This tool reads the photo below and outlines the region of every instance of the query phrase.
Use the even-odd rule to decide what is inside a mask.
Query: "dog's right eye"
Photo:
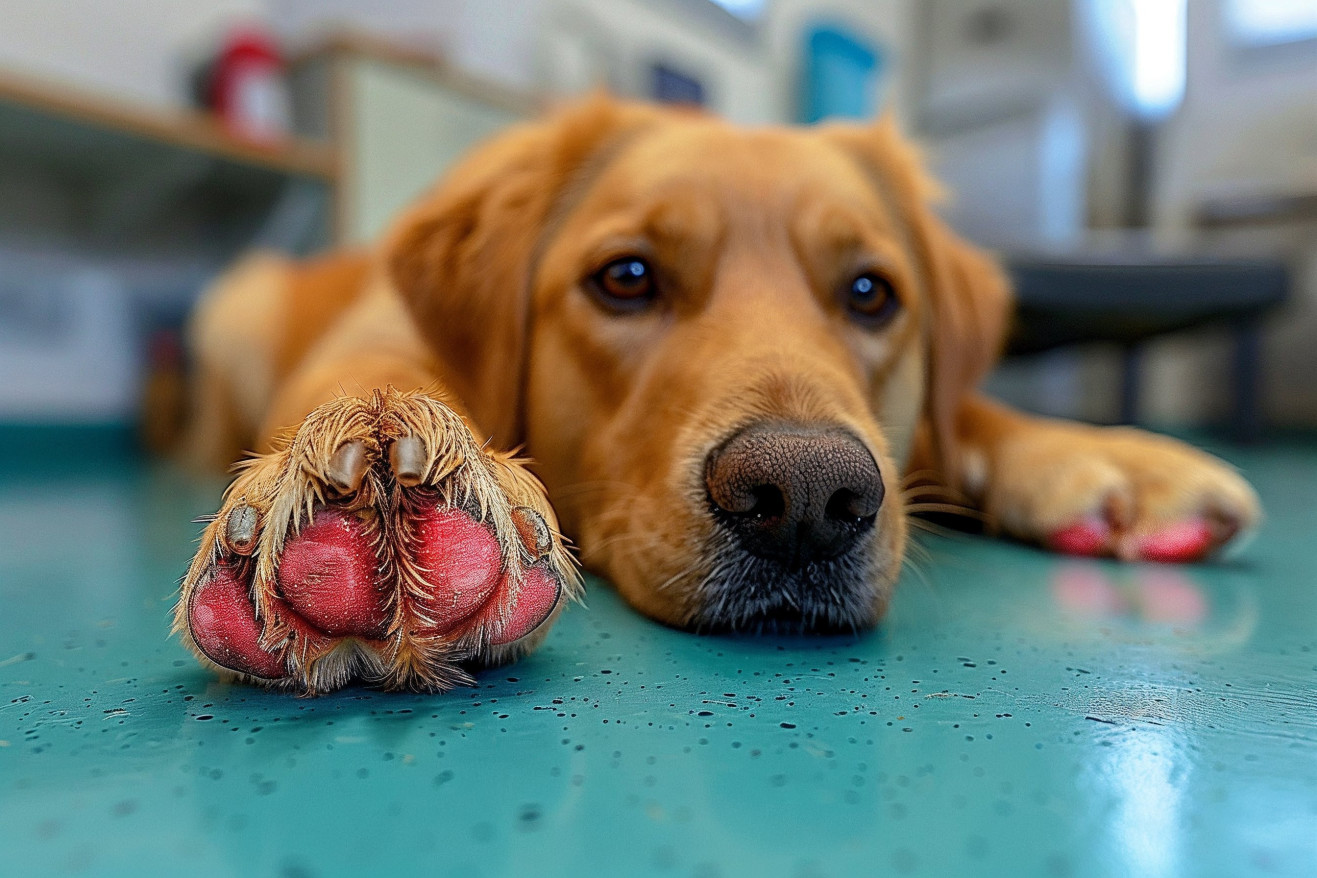
[[[865,272],[852,281],[845,294],[847,309],[854,320],[871,329],[876,329],[885,326],[900,308],[900,303],[891,282],[877,272]]]
[[[590,284],[600,299],[608,306],[623,310],[635,310],[646,307],[655,297],[654,271],[646,260],[636,257],[624,257],[611,262],[590,278]]]

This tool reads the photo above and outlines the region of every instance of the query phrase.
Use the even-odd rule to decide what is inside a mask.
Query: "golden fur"
[[[1010,291],[997,262],[947,229],[929,205],[936,188],[893,123],[746,130],[710,116],[596,97],[509,131],[472,151],[371,250],[301,264],[258,256],[216,286],[198,312],[193,341],[199,360],[192,453],[226,465],[237,446],[270,451],[273,437],[337,397],[368,398],[381,388],[430,389],[459,413],[479,441],[503,450],[524,447],[559,519],[586,567],[609,579],[635,608],[665,623],[701,627],[718,622],[706,584],[720,560],[701,476],[708,453],[738,428],[762,419],[838,425],[863,440],[889,487],[909,475],[985,512],[993,526],[1035,543],[1073,522],[1104,515],[1112,528],[1111,553],[1128,556],[1145,536],[1187,517],[1215,527],[1212,548],[1257,522],[1258,504],[1249,486],[1225,465],[1185,445],[1138,431],[1113,431],[1028,417],[982,399],[974,390],[999,353],[1009,319]],[[882,617],[906,552],[906,503],[899,490],[889,490],[864,558],[864,594],[833,621],[866,626]],[[586,279],[612,258],[643,255],[662,279],[661,304],[640,314],[610,315],[582,289]],[[854,325],[837,302],[836,288],[869,266],[878,266],[901,298],[901,312],[880,331]]]

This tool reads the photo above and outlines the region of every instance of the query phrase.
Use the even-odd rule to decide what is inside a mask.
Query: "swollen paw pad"
[[[1205,521],[1197,519],[1174,524],[1139,539],[1136,543],[1135,555],[1142,560],[1170,563],[1185,563],[1200,560],[1212,551],[1218,543],[1210,526]]]
[[[1089,518],[1053,532],[1047,540],[1048,546],[1055,551],[1073,555],[1094,557],[1111,553],[1111,527],[1103,520],[1096,518]]]
[[[472,617],[489,602],[500,582],[502,570],[501,548],[490,529],[459,509],[436,507],[418,516],[416,524],[416,558],[419,574],[426,587],[420,598],[420,615],[429,622],[428,630],[438,633],[449,633]]]
[[[539,641],[531,635],[543,627],[575,580],[571,563],[548,519],[552,518],[539,485],[510,458],[483,450],[457,415],[433,398],[386,390],[369,399],[343,398],[313,411],[286,447],[249,463],[231,487],[186,577],[175,620],[198,651],[217,666],[315,694],[359,679],[393,688],[440,690],[471,680],[466,668],[515,658]]]
[[[362,514],[330,508],[318,510],[311,523],[286,544],[278,567],[277,578],[279,594],[300,617],[320,631],[330,635],[380,638],[385,635],[390,617],[390,595],[386,578],[382,576],[371,529]]]
[[[261,627],[255,616],[254,608],[248,594],[247,578],[239,569],[226,565],[218,565],[213,576],[194,591],[188,604],[187,619],[193,639],[205,655],[217,664],[234,671],[266,679],[281,679],[287,676],[286,666],[279,657],[260,646]]]
[[[492,646],[511,643],[529,634],[550,615],[561,593],[560,579],[542,565],[508,571],[502,561],[500,545],[488,525],[455,508],[437,507],[417,517],[416,532],[420,542],[415,556],[427,592],[419,601],[430,624],[427,631],[449,635],[458,632],[487,640]]]
[[[506,585],[509,597],[506,611],[498,620],[491,634],[491,642],[496,645],[510,644],[530,634],[548,619],[561,597],[562,585],[560,579],[543,565],[538,565],[525,571],[520,583]]]

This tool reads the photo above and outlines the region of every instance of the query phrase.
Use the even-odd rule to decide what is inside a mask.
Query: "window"
[[[1232,41],[1244,46],[1260,47],[1317,39],[1317,3],[1312,0],[1226,0],[1224,6],[1226,26]]]
[[[1090,0],[1082,7],[1088,12],[1100,62],[1118,99],[1129,111],[1146,120],[1154,121],[1167,115],[1179,105],[1184,93],[1186,81],[1186,0]]]
[[[734,16],[746,22],[755,22],[762,16],[767,0],[710,0],[715,4]]]

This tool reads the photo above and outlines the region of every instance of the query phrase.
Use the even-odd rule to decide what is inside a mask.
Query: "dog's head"
[[[744,129],[707,116],[596,97],[481,146],[400,223],[387,246],[392,276],[443,364],[445,376],[479,427],[501,445],[524,443],[587,567],[609,578],[635,607],[664,622],[703,629],[772,627],[817,630],[866,626],[880,619],[902,562],[907,535],[901,476],[917,444],[930,461],[953,459],[956,402],[985,373],[997,351],[1007,311],[1007,290],[996,264],[951,234],[928,208],[933,187],[893,125]]]

